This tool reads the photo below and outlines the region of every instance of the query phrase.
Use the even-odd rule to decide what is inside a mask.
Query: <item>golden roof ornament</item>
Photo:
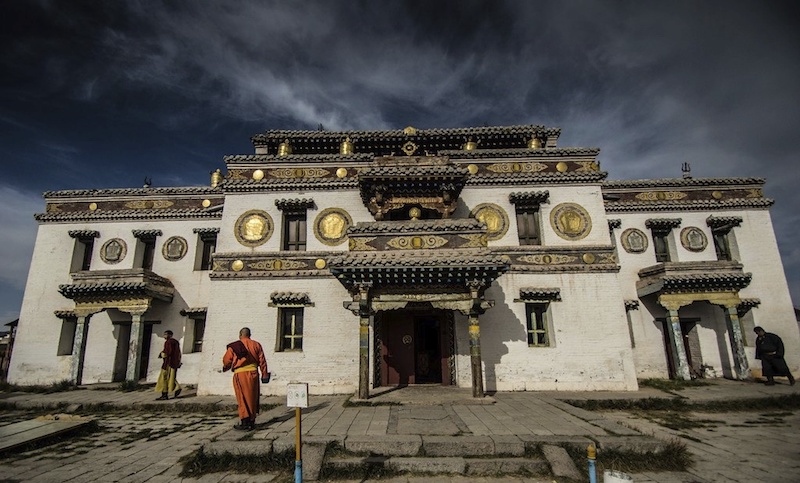
[[[402,131],[407,135],[412,135],[417,134],[417,129],[412,126],[408,126]]]
[[[341,143],[340,148],[340,154],[345,155],[349,155],[354,153],[354,145],[349,136]]]
[[[471,139],[473,138],[469,138],[462,148],[463,150],[470,151],[477,149],[477,144],[479,144]]]
[[[528,148],[531,149],[541,149],[541,140],[534,136],[528,141]]]
[[[288,139],[285,140],[285,141],[279,144],[278,151],[278,156],[286,156],[291,154],[292,152],[292,148],[290,144]]]
[[[216,187],[222,182],[223,178],[222,174],[221,173],[221,169],[216,169],[215,171],[211,173],[211,186],[212,188]]]

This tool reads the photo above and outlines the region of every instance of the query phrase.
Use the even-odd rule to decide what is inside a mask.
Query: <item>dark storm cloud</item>
[[[793,2],[683,1],[577,1],[235,2],[145,1],[133,2],[41,1],[3,3],[0,67],[7,73],[0,94],[0,155],[18,168],[5,180],[26,196],[47,189],[136,186],[144,175],[152,175],[158,185],[207,183],[207,172],[220,166],[223,155],[250,151],[248,136],[270,128],[368,129],[537,123],[562,128],[561,145],[601,147],[601,164],[613,178],[679,177],[681,163],[690,162],[694,176],[767,176],[767,195],[778,199],[772,213],[795,300],[800,300],[800,253],[791,242],[798,239],[797,148],[796,132],[800,121],[800,34]]]

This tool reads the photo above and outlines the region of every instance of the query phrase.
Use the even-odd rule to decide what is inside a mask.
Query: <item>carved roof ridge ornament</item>
[[[287,305],[299,305],[308,306],[312,304],[308,293],[304,292],[276,291],[270,294],[271,303],[276,306]]]
[[[681,225],[682,219],[680,218],[652,218],[645,221],[645,226],[650,229],[663,230],[667,230],[679,227]]]
[[[520,288],[519,297],[519,301],[561,301],[560,288],[546,288],[524,287]]]

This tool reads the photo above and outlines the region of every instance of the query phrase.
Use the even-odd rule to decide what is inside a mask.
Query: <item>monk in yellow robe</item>
[[[223,371],[233,370],[233,385],[237,400],[240,423],[233,427],[238,430],[251,430],[255,428],[255,419],[259,411],[260,386],[259,381],[265,384],[269,382],[270,377],[263,349],[260,343],[251,339],[251,332],[249,328],[241,328],[239,335],[239,340],[228,344],[226,352],[223,358]],[[261,375],[259,379],[259,369]]]
[[[168,392],[173,392],[175,399],[179,397],[182,390],[181,386],[177,381],[177,371],[181,366],[181,352],[179,344],[173,337],[173,332],[167,329],[164,333],[165,342],[163,350],[158,357],[163,360],[161,370],[157,382],[155,392],[161,392],[161,396],[155,400],[168,400]]]

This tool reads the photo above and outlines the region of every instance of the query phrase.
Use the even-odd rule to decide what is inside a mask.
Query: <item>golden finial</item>
[[[220,169],[216,169],[215,171],[211,173],[211,187],[217,187],[219,184],[223,179],[223,177]]]
[[[531,149],[540,149],[541,147],[541,143],[540,139],[534,136],[528,141],[528,148]]]
[[[407,135],[413,135],[417,133],[417,129],[412,126],[408,126],[402,131]]]
[[[292,148],[290,144],[288,139],[286,139],[282,144],[281,142],[278,148],[278,156],[286,156],[291,154],[292,152]]]
[[[340,148],[340,154],[344,155],[348,155],[353,154],[354,150],[354,145],[349,136],[341,143]]]
[[[470,151],[477,149],[477,144],[479,144],[471,139],[473,138],[469,138],[465,144],[463,146],[463,150]]]
[[[413,220],[417,220],[420,218],[421,214],[421,210],[417,207],[412,207],[409,211],[409,215],[412,221]]]

